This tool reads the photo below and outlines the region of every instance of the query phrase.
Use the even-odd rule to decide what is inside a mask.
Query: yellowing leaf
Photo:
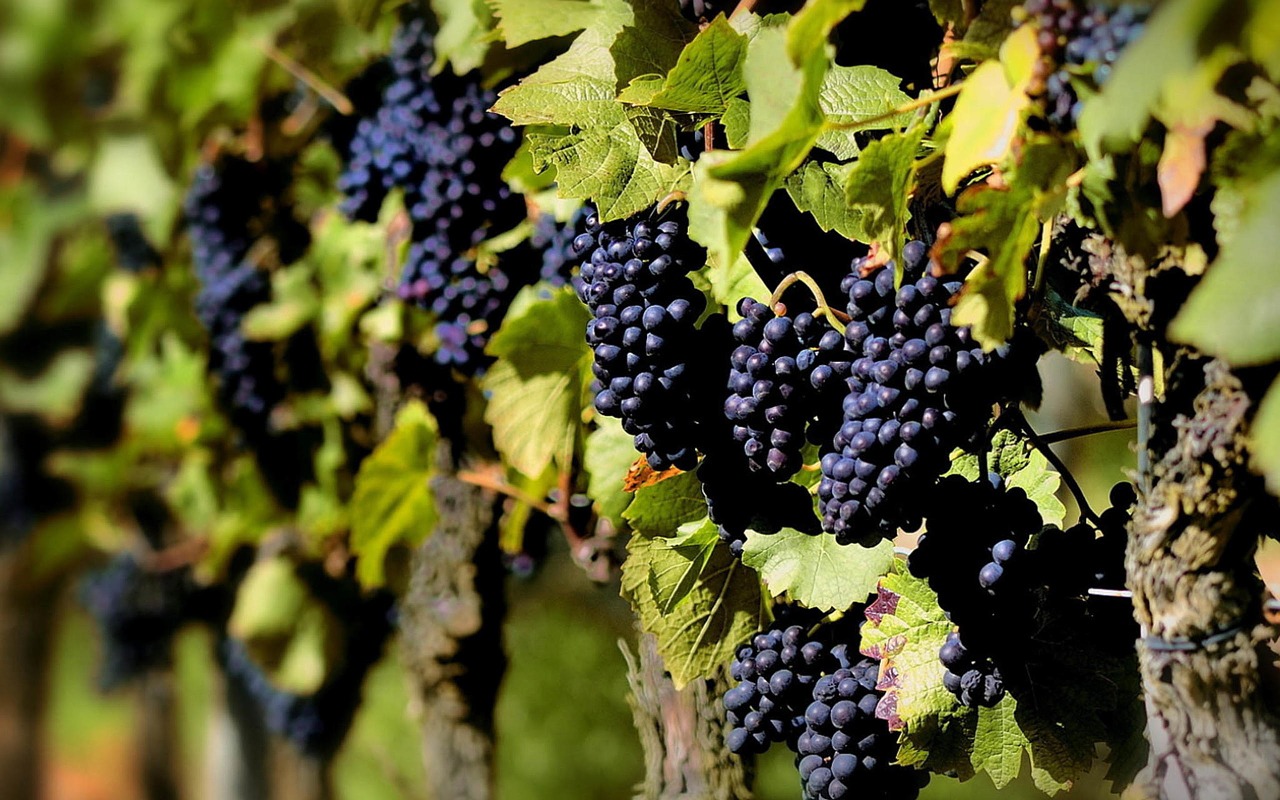
[[[1034,28],[1024,25],[1007,39],[1001,50],[1001,61],[985,61],[966,79],[951,115],[952,132],[946,146],[942,175],[943,189],[949,193],[955,192],[962,179],[977,168],[1002,161],[1009,153],[1020,126],[1022,113],[1029,103],[1026,88],[1031,72],[1028,47],[1034,47]]]

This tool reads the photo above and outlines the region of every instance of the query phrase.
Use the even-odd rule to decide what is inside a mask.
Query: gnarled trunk
[[[720,703],[722,693],[727,686],[723,673],[718,680],[695,681],[678,692],[667,674],[654,636],[641,633],[636,656],[623,649],[628,665],[629,699],[645,754],[646,776],[636,795],[639,800],[746,800],[752,796],[747,784],[750,777],[742,759],[729,753],[725,743],[726,725]]]
[[[1139,651],[1152,750],[1142,781],[1148,794],[1159,797],[1216,800],[1280,798],[1280,720],[1267,704],[1261,672],[1273,668],[1261,660],[1258,648],[1271,631],[1261,624],[1262,587],[1253,565],[1260,532],[1249,503],[1264,491],[1258,478],[1249,472],[1244,440],[1252,406],[1240,382],[1221,361],[1210,361],[1200,373],[1197,362],[1184,363],[1177,379],[1194,386],[1170,386],[1170,399],[1154,410],[1150,485],[1143,490],[1133,523],[1126,563],[1136,614],[1144,635]]]
[[[487,800],[494,796],[493,767],[494,707],[506,664],[500,630],[505,613],[503,571],[494,527],[496,499],[488,492],[447,475],[436,478],[433,486],[439,519],[435,530],[414,555],[410,586],[402,608],[403,655],[414,687],[414,699],[423,734],[423,756],[432,800]]]

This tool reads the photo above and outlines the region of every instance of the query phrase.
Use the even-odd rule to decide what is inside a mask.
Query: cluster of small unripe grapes
[[[737,684],[724,694],[723,703],[729,730],[726,744],[736,754],[762,753],[775,743],[784,743],[797,754],[797,766],[806,798],[834,800],[844,797],[913,798],[928,779],[927,774],[896,765],[897,737],[875,713],[882,694],[876,688],[880,662],[869,658],[859,658],[855,646],[843,642],[830,646],[809,636],[806,626],[780,623],[757,634],[738,651],[729,671]]]
[[[656,471],[674,466],[688,471],[697,464],[697,423],[692,390],[698,378],[690,368],[690,359],[698,357],[696,321],[705,308],[705,298],[687,276],[705,263],[705,252],[687,237],[687,222],[675,207],[660,213],[656,211],[625,221],[603,223],[594,211],[586,217],[586,232],[577,237],[574,248],[587,259],[581,264],[579,295],[593,313],[586,337],[594,352],[595,408],[602,414],[621,418],[624,430],[633,436],[636,448]]]
[[[1100,88],[1109,79],[1112,67],[1126,47],[1141,35],[1150,8],[1123,2],[1108,4],[1071,0],[1027,0],[1020,13],[1037,30],[1037,42],[1044,60],[1038,68],[1042,82],[1046,119],[1061,131],[1073,129],[1083,107],[1072,80],[1085,81],[1093,88]]]

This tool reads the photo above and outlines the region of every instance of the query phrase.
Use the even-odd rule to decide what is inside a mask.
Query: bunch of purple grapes
[[[1114,5],[1073,0],[1028,0],[1023,7],[1024,15],[1037,31],[1037,42],[1042,53],[1055,68],[1044,79],[1044,94],[1047,120],[1060,130],[1073,130],[1083,104],[1072,81],[1081,81],[1096,91],[1108,81],[1113,66],[1127,46],[1142,34],[1150,8],[1122,2]]]
[[[842,285],[848,296],[849,322],[845,329],[845,342],[854,360],[843,403],[843,422],[833,436],[831,448],[821,458],[822,478],[817,489],[824,528],[844,543],[855,542],[870,546],[900,529],[914,529],[921,521],[916,495],[948,467],[950,451],[969,442],[989,418],[991,404],[1013,385],[1011,367],[1003,364],[1010,352],[1009,344],[989,353],[975,343],[968,328],[951,324],[951,306],[962,285],[959,277],[937,278],[927,272],[927,250],[922,242],[912,241],[903,248],[903,284],[896,290],[893,262],[862,277],[866,262],[856,262]]]
[[[437,360],[471,374],[487,365],[483,350],[520,287],[535,280],[537,274],[512,276],[504,263],[481,267],[474,249],[492,235],[511,229],[525,217],[524,201],[503,181],[502,170],[518,148],[518,134],[503,118],[489,112],[497,94],[481,85],[479,73],[431,75],[434,38],[423,18],[409,14],[396,34],[387,60],[370,67],[371,79],[386,80],[378,104],[359,120],[349,137],[343,137],[345,167],[338,186],[346,196],[342,208],[352,218],[374,222],[388,192],[401,189],[413,230],[399,289],[400,296],[428,308],[436,316]]]
[[[99,672],[99,683],[104,691],[113,689],[139,676],[148,670],[168,665],[173,636],[189,618],[188,607],[194,587],[188,570],[151,571],[130,553],[117,556],[104,568],[89,575],[81,586],[80,599],[96,622],[103,638],[103,657]]]
[[[805,626],[780,622],[753,637],[748,644],[740,648],[731,667],[731,676],[739,682],[722,697],[729,729],[726,745],[736,754],[761,753],[780,741],[797,754],[797,767],[806,800],[838,800],[845,797],[900,798],[913,799],[928,780],[928,775],[894,763],[898,749],[897,737],[875,713],[883,692],[876,690],[880,662],[870,658],[858,659],[856,643],[840,641],[832,646],[810,635]]]
[[[781,482],[797,472],[802,465],[802,448],[807,440],[818,442],[831,436],[833,399],[849,376],[853,361],[839,333],[808,312],[776,315],[768,306],[746,297],[738,306],[742,317],[732,328],[737,346],[730,358],[729,396],[724,404],[724,413],[733,424],[733,438],[741,447],[751,469],[769,474]]]
[[[250,259],[250,249],[264,237],[275,237],[280,260],[285,264],[300,257],[309,243],[308,229],[289,214],[282,200],[292,181],[291,165],[286,162],[256,162],[225,154],[216,161],[199,168],[185,198],[184,211],[195,271],[200,287],[196,300],[197,315],[210,335],[209,369],[220,376],[221,398],[236,425],[252,437],[263,436],[269,428],[268,416],[286,390],[278,378],[272,344],[246,340],[241,330],[241,321],[251,309],[270,300],[271,290],[267,273]]]
[[[670,208],[662,212],[652,210],[627,220],[604,223],[593,210],[585,219],[586,231],[575,238],[574,247],[588,258],[581,264],[579,294],[593,314],[586,337],[594,352],[595,407],[599,413],[620,418],[625,431],[633,436],[635,448],[646,456],[652,469],[691,469],[697,464],[698,430],[696,389],[699,378],[689,364],[700,356],[695,322],[705,308],[705,298],[688,278],[688,273],[703,266],[706,252],[689,238],[683,210]]]
[[[352,579],[332,579],[318,570],[302,569],[300,573],[318,599],[326,604],[346,633],[346,643],[341,661],[315,693],[299,695],[278,688],[262,670],[239,640],[224,635],[217,644],[218,660],[229,682],[252,701],[268,730],[287,739],[305,753],[323,756],[332,754],[341,745],[360,705],[362,687],[367,673],[381,656],[384,645],[394,628],[394,601],[389,593],[379,592],[363,597]]]

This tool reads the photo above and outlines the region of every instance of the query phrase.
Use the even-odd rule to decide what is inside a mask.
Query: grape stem
[[[826,131],[835,131],[861,128],[890,119],[900,115],[926,107],[936,102],[958,94],[963,87],[963,83],[956,83],[879,114],[856,120],[845,122],[824,122],[822,128]]]
[[[526,504],[549,517],[561,521],[558,510],[542,499],[538,498],[507,482],[503,479],[484,472],[469,470],[460,470],[456,475],[457,479],[462,482],[499,493]]]
[[[1037,450],[1041,452],[1050,463],[1060,474],[1062,479],[1077,502],[1081,515],[1097,527],[1101,527],[1101,520],[1090,506],[1082,489],[1066,465],[1051,448],[1033,429],[1020,410],[1010,410],[1011,420],[1023,433]]]
[[[1136,420],[1122,420],[1106,423],[1063,429],[1040,435],[1042,440],[1046,445],[1100,433],[1134,429],[1137,425]]]
[[[751,11],[759,0],[739,0],[739,2],[731,13],[729,18],[734,18]]]
[[[345,116],[354,114],[354,107],[351,101],[340,91],[280,50],[271,42],[262,42],[259,46],[265,55],[295,78],[306,85],[330,103],[337,111]]]
[[[1044,223],[1042,227],[1041,240],[1033,282],[1032,296],[1038,298],[1042,295],[1049,252],[1051,244],[1053,221],[1049,220]]]
[[[570,513],[570,499],[573,492],[573,475],[568,470],[560,474],[558,486],[559,494],[555,507],[556,516],[573,558],[592,580],[603,584],[609,577],[609,560],[605,558],[596,558],[598,551],[608,548],[608,543],[600,540],[583,531],[578,530]]]
[[[770,297],[769,305],[771,309],[777,305],[785,291],[796,283],[802,283],[809,289],[817,304],[817,308],[813,315],[826,317],[830,324],[843,335],[845,330],[844,323],[850,319],[846,314],[830,307],[827,302],[823,292],[815,280],[804,271],[797,271],[786,276],[779,284]]]

